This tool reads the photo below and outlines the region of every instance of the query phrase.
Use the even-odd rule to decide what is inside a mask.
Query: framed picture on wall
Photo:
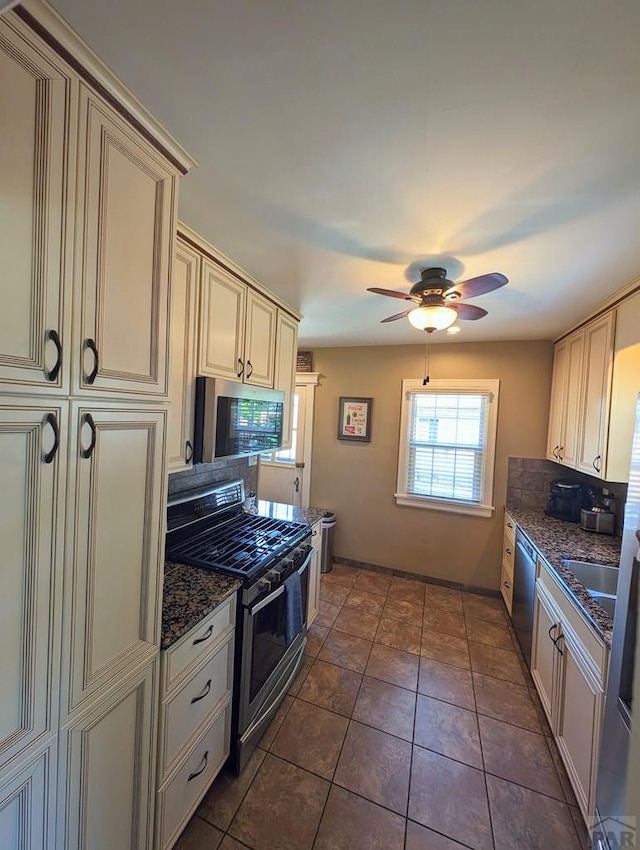
[[[372,398],[339,397],[339,412],[338,439],[352,441],[369,442],[371,438],[371,416]]]

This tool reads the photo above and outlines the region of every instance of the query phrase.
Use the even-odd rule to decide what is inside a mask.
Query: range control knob
[[[265,578],[261,578],[258,583],[258,590],[261,592],[265,592],[271,590],[271,582]]]
[[[281,576],[279,570],[273,569],[266,573],[265,579],[269,582],[271,587],[277,585],[281,580]]]

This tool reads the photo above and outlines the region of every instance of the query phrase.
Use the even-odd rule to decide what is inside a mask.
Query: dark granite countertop
[[[563,559],[582,560],[605,565],[619,566],[621,539],[608,536],[595,534],[584,530],[578,525],[546,516],[541,510],[507,507],[506,510],[512,517],[552,569],[557,573],[604,640],[611,646],[613,620],[590,595],[584,587],[562,563]]]
[[[313,507],[298,507],[290,504],[280,503],[262,500],[258,500],[256,506],[252,512],[258,515],[267,517],[312,525],[313,524],[331,512],[324,509]]]
[[[236,578],[204,569],[167,561],[165,564],[162,615],[161,649],[166,650],[212,611],[238,590],[243,583]]]

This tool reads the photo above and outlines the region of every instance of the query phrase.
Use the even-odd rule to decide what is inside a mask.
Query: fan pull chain
[[[427,386],[430,380],[429,374],[430,354],[431,332],[426,332],[428,333],[427,342],[425,348],[425,369],[424,367],[425,376],[423,379],[423,386]]]

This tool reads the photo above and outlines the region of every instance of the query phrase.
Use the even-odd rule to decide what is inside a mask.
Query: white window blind
[[[499,382],[494,380],[436,380],[424,388],[421,381],[406,379],[403,383],[403,400],[398,467],[398,492],[394,495],[398,504],[490,516],[492,512],[493,471],[497,417],[497,398]]]
[[[407,493],[416,495],[475,502],[481,502],[484,471],[484,456],[486,437],[488,394],[462,394],[434,393],[429,395],[412,393],[410,397],[410,419],[407,472]]]

